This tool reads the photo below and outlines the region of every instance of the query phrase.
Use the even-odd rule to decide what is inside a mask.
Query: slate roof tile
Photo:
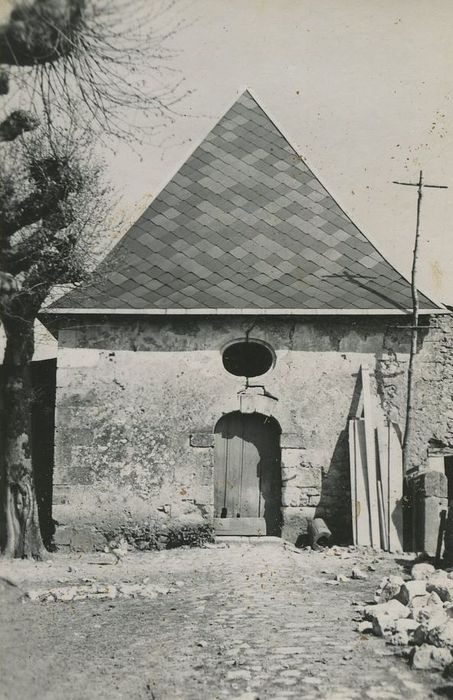
[[[411,307],[410,285],[387,261],[347,216],[247,91],[236,102],[101,264],[91,283],[68,294],[53,304],[59,308],[106,309],[181,309],[208,308],[331,309],[386,309]],[[421,294],[421,308],[436,309],[436,304]]]

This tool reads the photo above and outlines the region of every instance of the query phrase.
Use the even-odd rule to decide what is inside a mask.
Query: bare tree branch
[[[99,136],[135,137],[151,132],[157,122],[171,124],[177,114],[176,108],[186,94],[181,76],[170,64],[175,52],[170,48],[171,39],[186,25],[182,19],[177,19],[179,3],[172,0],[161,1],[135,0],[132,14],[127,11],[123,0],[34,0],[31,4],[20,3],[12,13],[9,23],[0,29],[0,63],[7,64],[26,108],[40,110],[43,103],[48,122],[54,127],[74,111],[75,106],[89,117],[89,127]],[[131,127],[130,110],[141,110],[142,124]],[[37,88],[41,99],[35,100]],[[12,91],[12,97],[17,98],[17,92]]]

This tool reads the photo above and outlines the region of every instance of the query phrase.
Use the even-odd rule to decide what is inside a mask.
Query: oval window
[[[239,341],[230,345],[224,350],[222,358],[224,367],[230,373],[236,376],[255,377],[265,374],[272,366],[274,361],[273,355],[270,349],[261,343],[254,341]]]

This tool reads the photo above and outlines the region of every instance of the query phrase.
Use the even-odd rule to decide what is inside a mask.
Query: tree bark
[[[34,335],[33,318],[23,318],[7,316],[3,321],[7,339],[3,367],[2,393],[3,405],[2,428],[2,460],[1,469],[3,502],[2,507],[2,531],[0,541],[2,551],[5,556],[17,558],[31,557],[41,559],[45,552],[40,531],[31,455],[31,421],[32,391],[30,369],[34,348]]]

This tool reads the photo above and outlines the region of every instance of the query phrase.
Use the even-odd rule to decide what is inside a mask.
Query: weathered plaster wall
[[[129,319],[124,317],[69,319],[60,328],[57,387],[55,495],[54,516],[65,529],[86,525],[100,528],[129,519],[139,521],[210,516],[213,508],[213,430],[222,414],[239,409],[244,381],[225,372],[220,353],[227,342],[249,336],[266,342],[276,351],[276,366],[253,383],[262,384],[278,401],[268,400],[268,409],[281,425],[284,536],[295,541],[304,529],[307,517],[324,517],[338,539],[349,538],[350,519],[347,421],[356,400],[357,373],[361,363],[380,370],[395,357],[398,364],[407,351],[407,333],[395,328],[395,318],[342,320],[336,317],[313,319],[231,317],[214,319],[191,317]]]

